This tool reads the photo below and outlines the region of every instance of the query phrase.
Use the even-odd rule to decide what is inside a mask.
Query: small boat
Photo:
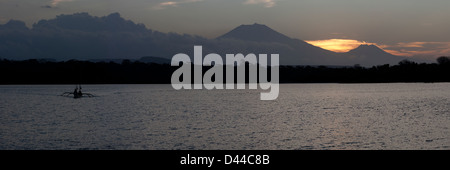
[[[95,96],[89,93],[85,93],[81,92],[81,85],[78,86],[80,87],[77,86],[74,91],[75,92],[65,92],[59,96],[64,96],[69,97],[73,95],[73,98],[77,99],[75,98],[88,97],[93,97]]]

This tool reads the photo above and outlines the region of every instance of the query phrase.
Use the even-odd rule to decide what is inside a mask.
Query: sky
[[[354,48],[361,44],[373,44],[393,54],[410,57],[434,58],[444,55],[450,55],[450,0],[444,0],[307,0],[0,0],[0,25],[12,19],[25,21],[30,28],[34,23],[42,19],[50,19],[61,14],[72,14],[78,12],[86,12],[95,16],[104,16],[114,12],[119,12],[121,16],[132,21],[145,24],[147,28],[163,32],[186,33],[211,38],[219,36],[242,24],[251,24],[255,23],[264,24],[290,37],[300,39],[323,48],[338,52],[345,52]]]

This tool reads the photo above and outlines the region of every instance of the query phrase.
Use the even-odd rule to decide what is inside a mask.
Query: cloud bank
[[[276,0],[247,0],[243,3],[246,4],[262,4],[265,6],[263,7],[270,8],[276,5]]]
[[[74,0],[52,0],[50,4],[51,4],[52,7],[56,7],[57,6],[61,3],[66,2],[70,2]]]
[[[153,7],[153,9],[160,10],[165,9],[171,7],[176,7],[182,4],[198,2],[204,1],[202,0],[180,0],[178,1],[168,1],[162,2]]]
[[[417,58],[427,59],[440,57],[441,56],[450,54],[450,42],[402,42],[391,45],[383,45],[383,47],[386,51],[395,55],[412,57]]]

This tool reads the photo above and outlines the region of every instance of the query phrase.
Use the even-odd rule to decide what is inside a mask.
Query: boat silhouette
[[[94,95],[90,93],[85,93],[81,91],[81,85],[77,85],[74,91],[75,92],[65,92],[59,96],[62,96],[69,97],[73,96],[73,98],[89,97],[94,97]]]

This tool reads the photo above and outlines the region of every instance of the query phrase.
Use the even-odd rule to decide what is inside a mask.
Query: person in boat
[[[78,98],[81,97],[81,92],[79,88],[77,86],[74,91],[74,95],[73,93],[74,97],[74,98]]]
[[[81,97],[82,95],[81,89],[82,89],[80,85],[78,92],[78,96]]]

